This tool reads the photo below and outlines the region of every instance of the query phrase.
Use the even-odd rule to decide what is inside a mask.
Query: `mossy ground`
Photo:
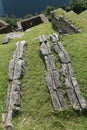
[[[38,37],[42,34],[45,34],[49,41],[49,34],[50,34],[55,31],[52,29],[52,25],[49,23],[47,24],[42,24],[38,26],[31,28],[29,32],[25,32],[25,34],[22,38],[18,39],[10,40],[8,44],[6,45],[2,45],[1,43],[2,39],[3,41],[4,35],[0,35],[0,109],[0,115],[4,112],[7,93],[8,81],[8,68],[9,62],[12,57],[14,51],[16,47],[15,44],[17,41],[26,40],[28,44],[27,43],[27,47],[25,47],[25,52],[24,59],[26,64],[24,77],[23,78],[21,82],[22,82],[22,89],[21,93],[22,97],[21,102],[22,100],[22,105],[21,112],[13,119],[13,123],[15,127],[15,130],[86,130],[87,128],[87,112],[77,112],[73,110],[67,100],[66,91],[64,90],[65,91],[64,96],[68,105],[68,109],[64,111],[60,112],[54,112],[51,103],[49,92],[47,88],[46,81],[45,82],[46,73],[46,69],[40,54],[39,48],[40,49],[39,41]],[[87,34],[84,25],[82,27],[82,22],[80,27],[84,29],[82,33],[64,36],[60,36],[60,38],[64,46],[69,53],[71,57],[72,63],[77,80],[78,80],[79,86],[87,102],[87,49]],[[59,71],[59,66],[57,55],[55,54],[56,64]],[[0,128],[0,130],[3,130],[3,126],[2,124],[1,122]],[[1,115],[0,118],[0,123],[1,121],[2,122]],[[53,54],[54,52],[51,46]]]

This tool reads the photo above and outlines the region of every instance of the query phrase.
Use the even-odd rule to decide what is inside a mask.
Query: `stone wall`
[[[52,14],[52,20],[53,28],[57,30],[58,32],[62,34],[67,34],[65,33],[69,34],[76,33],[80,33],[81,31],[76,27],[74,26],[76,25],[74,25],[70,22],[63,16],[62,15],[59,17],[54,14]]]
[[[9,24],[4,21],[0,19],[0,34],[7,33],[11,32],[11,28]]]
[[[32,27],[43,23],[47,23],[48,21],[48,20],[44,14],[40,14],[42,15],[35,16],[27,19],[22,20],[18,22],[17,21],[18,29],[19,30],[23,30],[24,31]]]

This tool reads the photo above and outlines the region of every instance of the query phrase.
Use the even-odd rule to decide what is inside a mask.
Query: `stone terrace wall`
[[[53,27],[57,30],[58,30],[59,33],[66,33],[70,34],[75,33],[80,33],[81,31],[70,22],[66,19],[65,20],[64,16],[60,15],[62,16],[59,17],[52,13],[52,21]]]
[[[11,32],[11,28],[9,24],[2,20],[0,20],[0,34],[7,33]]]
[[[48,20],[44,14],[39,14],[41,15],[36,16],[26,19],[22,20],[18,22],[17,21],[18,29],[18,30],[22,30],[25,31],[25,30],[37,25],[41,24],[42,23],[47,23],[48,21]]]

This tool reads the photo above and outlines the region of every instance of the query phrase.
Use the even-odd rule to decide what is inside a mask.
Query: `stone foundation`
[[[9,24],[2,20],[0,20],[0,34],[7,33],[11,32],[11,28]]]
[[[59,33],[63,34],[67,34],[80,33],[81,31],[76,27],[74,26],[76,25],[74,25],[70,22],[63,16],[62,15],[59,17],[54,14],[52,14],[52,20],[53,28],[57,30]]]
[[[17,21],[18,29],[19,30],[24,31],[32,27],[43,23],[47,23],[48,21],[48,20],[44,14],[40,14],[42,15],[35,16],[27,19],[22,20],[18,22]]]

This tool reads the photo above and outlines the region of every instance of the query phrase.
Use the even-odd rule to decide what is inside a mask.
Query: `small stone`
[[[9,42],[10,38],[6,36],[3,41],[2,44],[7,44]]]

